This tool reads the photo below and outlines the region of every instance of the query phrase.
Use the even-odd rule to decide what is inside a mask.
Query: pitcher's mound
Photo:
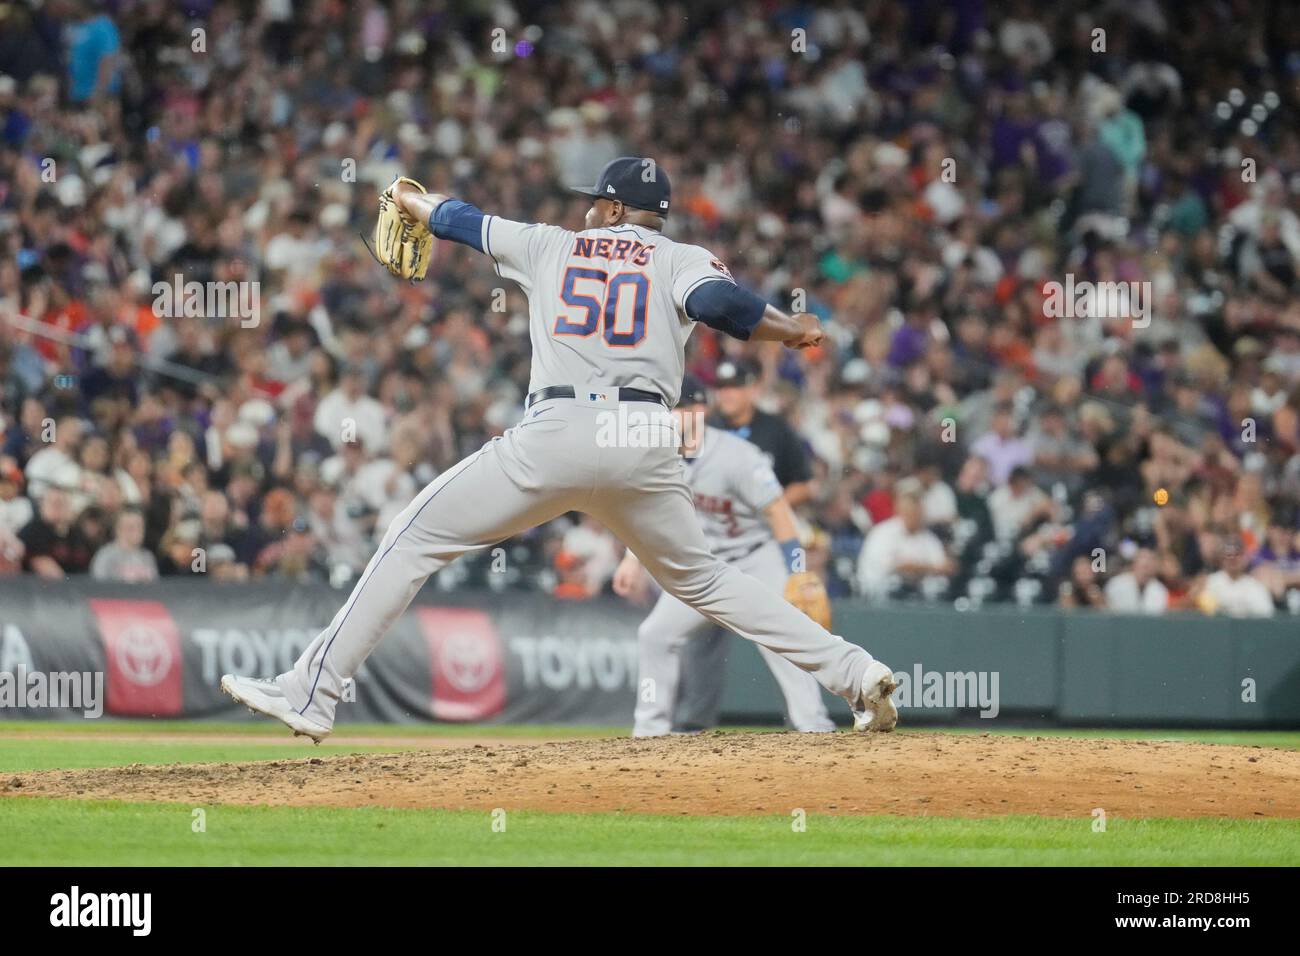
[[[576,812],[611,811],[704,815],[789,813],[796,807],[814,813],[986,816],[1005,814],[1088,816],[1097,807],[1114,816],[1300,817],[1300,753],[1279,749],[1166,742],[951,734],[823,735],[725,733],[649,740],[591,739],[539,744],[473,745],[463,749],[305,758],[301,760],[35,772],[0,778],[0,794],[105,799],[308,806],[512,809]]]

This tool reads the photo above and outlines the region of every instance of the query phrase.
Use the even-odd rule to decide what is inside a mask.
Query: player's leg
[[[819,684],[812,675],[796,666],[787,659],[760,645],[759,650],[782,692],[791,726],[799,732],[827,732],[835,730],[835,726],[826,709]],[[736,562],[736,566],[758,580],[776,594],[782,595],[788,575],[784,558],[777,547],[771,544]]]
[[[717,559],[709,550],[697,518],[689,490],[682,476],[682,463],[674,450],[658,449],[639,455],[626,454],[606,468],[601,485],[584,508],[606,524],[637,556],[663,588],[710,619],[771,650],[811,673],[823,687],[857,705],[864,695],[864,680],[875,661],[864,649],[826,631],[783,599],[779,592]],[[873,711],[864,721],[876,727],[880,723]],[[877,666],[872,675],[887,670]],[[892,703],[881,708],[892,710]]]
[[[634,714],[633,737],[659,736],[674,730],[673,716],[683,670],[683,651],[717,631],[716,625],[668,593],[662,593],[651,612],[637,630],[638,660],[637,701]]]
[[[783,695],[791,727],[798,732],[809,733],[819,733],[835,731],[835,725],[826,709],[821,692],[821,686],[811,674],[802,670],[784,657],[760,645],[758,650],[765,660]]]
[[[565,462],[562,418],[518,426],[433,480],[390,525],[378,549],[347,600],[330,623],[305,650],[291,670],[274,681],[295,713],[315,727],[330,729],[346,679],[352,676],[403,612],[428,577],[463,554],[492,544],[573,509],[589,489],[590,477],[578,475],[571,482],[561,468]],[[551,454],[539,454],[549,441]]]
[[[700,635],[682,647],[680,656],[681,673],[673,719],[674,730],[691,731],[713,728],[717,724],[725,685],[726,666],[731,640],[730,635],[723,629],[711,627],[708,633]]]

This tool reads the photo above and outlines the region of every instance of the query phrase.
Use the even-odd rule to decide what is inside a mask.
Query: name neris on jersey
[[[608,237],[595,237],[578,235],[575,239],[571,257],[592,259],[597,258],[607,260],[625,260],[634,265],[643,267],[648,265],[650,256],[656,247],[652,244],[648,245],[636,240],[618,240]]]

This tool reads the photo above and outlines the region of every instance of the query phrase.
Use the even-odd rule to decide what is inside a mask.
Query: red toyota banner
[[[183,713],[183,693],[181,641],[176,625],[166,607],[161,602],[99,598],[88,601],[105,645],[106,671],[106,711],[111,714],[141,716],[173,716]]]
[[[490,616],[486,611],[464,608],[421,607],[416,609],[417,619],[428,646],[432,675],[432,693],[431,712],[436,719],[451,721],[471,721],[484,719],[499,713],[506,702],[506,684],[504,658],[499,637]]]

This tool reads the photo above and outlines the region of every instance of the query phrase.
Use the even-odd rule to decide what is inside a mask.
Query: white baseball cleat
[[[897,708],[891,696],[899,685],[889,667],[878,661],[874,661],[864,674],[858,698],[850,704],[854,718],[854,730],[862,732],[889,732],[895,728],[898,717]]]
[[[221,690],[254,712],[279,720],[294,731],[295,736],[307,736],[317,744],[331,733],[331,728],[322,727],[299,714],[288,701],[275,679],[259,679],[226,674],[222,678],[220,684]]]

